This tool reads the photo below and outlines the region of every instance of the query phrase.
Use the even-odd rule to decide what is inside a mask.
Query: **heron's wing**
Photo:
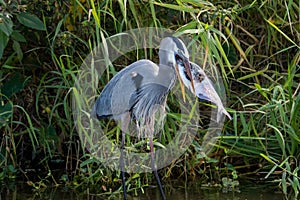
[[[92,111],[91,115],[98,118],[109,117],[116,119],[123,114],[129,111],[136,102],[133,96],[137,94],[136,91],[143,87],[145,85],[155,81],[159,70],[159,68],[156,64],[149,60],[140,60],[133,63],[122,70],[115,75],[109,82],[105,87],[96,101]]]

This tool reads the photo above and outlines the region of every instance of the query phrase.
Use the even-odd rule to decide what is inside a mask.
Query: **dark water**
[[[281,200],[285,198],[278,192],[276,192],[276,188],[269,187],[253,186],[250,185],[242,188],[234,189],[234,191],[226,191],[222,188],[202,187],[190,184],[190,186],[186,187],[181,187],[172,185],[174,186],[165,186],[165,191],[167,199],[174,200]],[[15,189],[13,192],[8,190],[3,190],[1,195],[0,200],[13,200],[18,199],[22,200],[29,199],[31,200],[36,199],[66,200],[81,199],[93,200],[104,199],[108,199],[108,197],[97,194],[78,194],[74,192],[60,189],[59,188],[50,190],[41,191],[37,192],[27,188],[26,191],[23,186],[15,187]],[[129,195],[127,200],[161,200],[160,194],[158,189],[154,188],[145,188],[144,193],[140,193],[136,196]],[[122,199],[122,193],[113,196],[109,199]]]

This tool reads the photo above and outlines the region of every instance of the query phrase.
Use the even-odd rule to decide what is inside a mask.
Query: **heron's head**
[[[190,67],[189,54],[187,49],[185,45],[179,38],[173,37],[166,37],[161,41],[160,46],[159,52],[160,64],[163,64],[170,65],[174,66],[178,76],[181,87],[182,92],[184,101],[185,101],[185,94],[182,77],[180,76],[179,71],[179,66],[183,66],[184,67],[188,77],[191,81],[190,82],[192,90],[194,93],[196,95]]]

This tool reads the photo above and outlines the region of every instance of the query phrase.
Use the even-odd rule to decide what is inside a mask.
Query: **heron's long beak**
[[[185,69],[187,73],[188,77],[189,78],[191,83],[192,91],[196,97],[196,95],[194,83],[193,77],[191,71],[191,69],[190,62],[187,58],[183,63]]]
[[[186,59],[183,63],[185,70],[187,73],[188,79],[189,79],[191,83],[192,91],[196,97],[196,93],[194,85],[194,81],[192,76],[190,63],[188,59]],[[183,97],[183,101],[186,102],[185,99],[185,88],[184,83],[180,75],[178,67],[178,65],[176,62],[175,67],[176,71],[179,81]]]
[[[178,77],[181,89],[183,98],[183,101],[186,102],[185,97],[185,87],[181,78],[180,74],[179,73],[178,65],[176,62],[175,67],[175,69],[177,76]]]

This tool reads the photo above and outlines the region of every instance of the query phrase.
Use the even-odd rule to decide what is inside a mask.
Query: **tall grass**
[[[72,0],[69,5],[52,2],[42,3],[35,8],[29,5],[32,11],[43,17],[47,30],[47,36],[37,42],[32,40],[23,53],[23,62],[16,61],[16,54],[7,52],[1,61],[0,80],[1,103],[0,123],[3,135],[0,145],[0,180],[12,180],[18,175],[25,177],[36,190],[53,183],[57,185],[71,185],[83,190],[89,187],[91,193],[95,192],[114,196],[121,192],[119,173],[106,168],[94,157],[81,147],[80,140],[73,121],[70,96],[74,93],[73,86],[77,74],[84,57],[102,42],[104,38],[133,28],[144,27],[163,27],[176,30],[176,35],[188,35],[197,40],[203,45],[204,52],[203,63],[197,63],[205,67],[215,62],[224,81],[228,104],[235,119],[225,122],[223,132],[210,155],[204,157],[201,153],[202,136],[207,132],[204,122],[199,133],[186,153],[165,169],[159,170],[164,182],[175,176],[187,179],[198,176],[203,182],[221,182],[224,177],[240,180],[244,177],[276,183],[287,197],[293,196],[297,199],[300,188],[298,171],[299,165],[300,80],[299,65],[300,55],[299,42],[299,2],[278,0],[272,1],[233,1],[229,2],[217,1],[193,1],[179,0],[175,2],[149,1],[119,1],[115,0],[97,1]],[[177,101],[170,96],[167,104],[172,105],[164,130],[165,136],[161,142],[167,144],[176,129],[179,116],[176,112]],[[129,190],[136,193],[153,182],[152,174],[131,174],[127,182]],[[99,92],[116,72],[124,67],[122,60],[118,60],[99,81]],[[117,130],[113,122],[100,122],[110,139],[117,143],[119,139],[115,134]],[[39,13],[37,9],[44,5],[54,15]],[[134,144],[130,137],[127,144],[139,149],[146,143]],[[42,172],[37,177],[36,173],[25,173],[29,169],[37,169]],[[125,55],[132,61],[136,60],[136,54]],[[153,50],[147,56],[152,59],[157,56]],[[16,89],[7,93],[6,88],[14,85]],[[16,72],[20,73],[22,78],[13,78]],[[30,39],[32,35],[24,34]]]

